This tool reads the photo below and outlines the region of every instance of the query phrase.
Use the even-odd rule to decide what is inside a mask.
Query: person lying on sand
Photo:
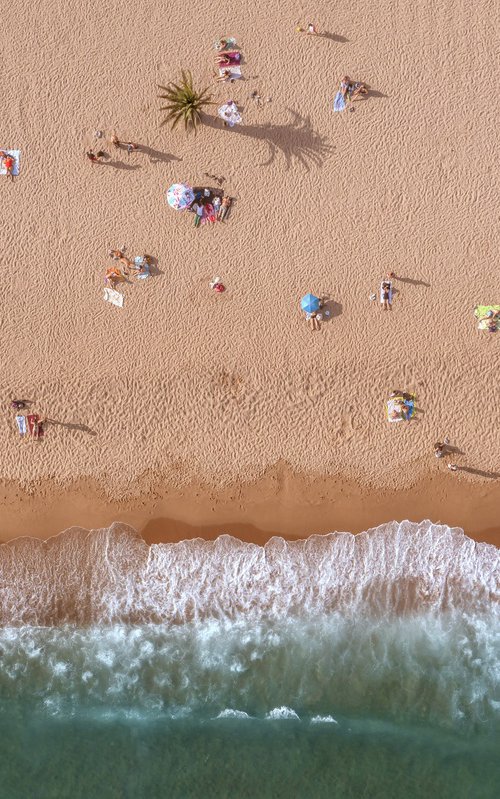
[[[312,313],[306,315],[306,318],[310,325],[312,330],[319,330],[320,328],[320,322],[319,320],[316,312],[312,312]]]
[[[109,286],[114,290],[118,284],[125,279],[123,274],[121,270],[117,267],[111,267],[107,269],[105,279],[105,284]]]
[[[4,151],[0,151],[0,167],[5,168],[7,176],[10,176],[12,181],[15,178],[13,172],[15,164],[15,159],[8,153]]]
[[[392,310],[391,293],[391,285],[390,281],[383,280],[381,287],[381,306],[383,310]]]
[[[216,64],[223,66],[238,65],[241,60],[241,53],[236,51],[232,52],[228,52],[218,56],[216,56],[215,60]]]
[[[222,72],[216,79],[217,82],[224,82],[231,79],[232,74],[230,69],[224,69]]]
[[[224,221],[227,213],[231,205],[232,201],[230,197],[223,197],[220,208],[217,215],[217,219],[220,221]]]
[[[149,268],[152,263],[151,257],[147,255],[143,255],[141,261],[142,261],[139,266],[134,262],[130,262],[130,267],[137,277],[138,276],[144,274],[149,274]]]
[[[498,330],[500,315],[500,311],[489,310],[484,317],[479,318],[478,322],[486,322],[488,332],[495,332]]]
[[[113,250],[108,253],[113,260],[117,260],[124,264],[125,267],[130,268],[134,268],[134,263],[124,255],[123,251],[119,250]],[[127,274],[126,270],[124,274]]]

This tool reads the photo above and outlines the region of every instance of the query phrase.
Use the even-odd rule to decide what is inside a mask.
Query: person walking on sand
[[[450,471],[456,471],[458,470],[458,466],[457,465],[453,463],[449,463],[447,466]]]
[[[138,145],[132,142],[122,142],[114,133],[111,137],[111,142],[115,147],[120,148],[125,148],[129,154],[134,151],[138,149]]]

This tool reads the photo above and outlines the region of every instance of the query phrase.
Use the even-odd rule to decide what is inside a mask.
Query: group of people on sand
[[[16,412],[16,421],[19,434],[23,437],[28,435],[33,439],[39,439],[43,436],[48,419],[35,413],[25,414],[21,412],[28,409],[28,402],[25,400],[14,399],[10,402],[12,407]]]
[[[191,205],[191,209],[195,214],[194,226],[197,227],[205,220],[215,224],[216,221],[224,221],[231,206],[233,200],[228,196],[223,196],[215,195],[211,201],[203,195],[199,195]]]
[[[153,259],[148,255],[144,255],[140,258],[133,261],[126,256],[122,250],[110,250],[109,255],[115,262],[119,262],[122,266],[115,265],[107,269],[105,277],[105,285],[115,290],[120,283],[126,280],[127,276],[138,277],[147,275]]]
[[[117,149],[124,149],[129,154],[135,151],[139,150],[139,145],[133,142],[120,140],[115,134],[112,134],[109,140],[110,144]],[[86,155],[91,163],[98,163],[110,156],[103,150],[98,150],[95,154],[93,149],[86,151]],[[103,132],[99,131],[96,134],[98,138],[101,138]]]

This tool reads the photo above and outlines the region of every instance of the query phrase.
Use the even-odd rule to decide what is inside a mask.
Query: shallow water
[[[225,537],[214,543],[197,541],[149,548],[122,525],[93,536],[73,531],[44,547],[32,541],[0,548],[1,610],[4,625],[0,632],[0,784],[7,799],[34,797],[103,797],[350,797],[497,797],[500,780],[500,623],[498,609],[498,550],[469,541],[461,532],[427,524],[385,526],[362,537],[328,536],[290,545],[277,539],[263,550]]]

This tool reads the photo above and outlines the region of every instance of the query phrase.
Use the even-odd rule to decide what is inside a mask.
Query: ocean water
[[[461,531],[426,523],[387,524],[359,536],[336,534],[290,543],[276,538],[263,548],[222,535],[215,543],[200,540],[148,547],[133,530],[119,524],[93,534],[74,528],[44,544],[23,538],[0,548],[0,799],[70,799],[146,798],[332,797],[489,799],[500,795],[500,630],[499,607],[500,551],[471,541]]]

